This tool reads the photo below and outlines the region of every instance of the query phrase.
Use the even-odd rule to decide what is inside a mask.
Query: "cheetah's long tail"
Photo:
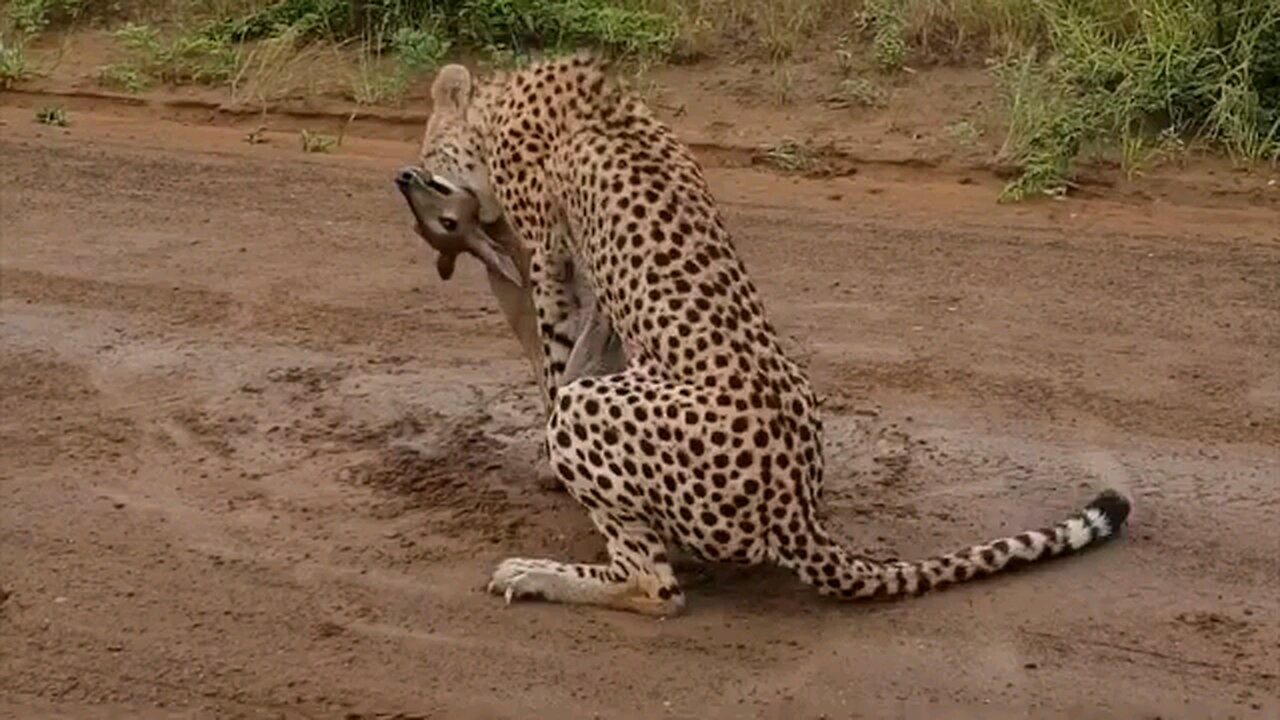
[[[951,553],[916,562],[877,561],[855,555],[831,539],[819,528],[814,534],[815,545],[811,548],[781,547],[777,549],[782,564],[793,567],[804,581],[817,587],[823,594],[848,599],[918,595],[951,584],[987,576],[1033,563],[1076,552],[1114,537],[1124,525],[1131,511],[1131,502],[1117,491],[1106,489],[1080,511],[1053,526],[979,544]]]

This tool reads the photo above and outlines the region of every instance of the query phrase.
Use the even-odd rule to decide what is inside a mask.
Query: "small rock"
[[[106,646],[106,650],[110,652],[121,652],[124,650],[124,646],[119,643],[111,643]]]

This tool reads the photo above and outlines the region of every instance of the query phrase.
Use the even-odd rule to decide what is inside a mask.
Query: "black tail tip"
[[[1087,505],[1087,509],[1099,511],[1107,520],[1110,528],[1113,533],[1124,525],[1131,511],[1131,501],[1115,489],[1107,489],[1102,492]]]

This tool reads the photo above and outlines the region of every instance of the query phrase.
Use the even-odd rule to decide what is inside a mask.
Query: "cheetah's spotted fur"
[[[1105,491],[1075,515],[1049,528],[987,542],[918,562],[879,562],[856,554],[829,535],[819,514],[823,475],[822,427],[814,394],[803,371],[785,355],[725,228],[696,159],[643,104],[607,81],[604,63],[583,54],[542,61],[473,88],[466,68],[446,67],[437,83],[436,104],[423,146],[423,166],[494,197],[533,252],[529,273],[543,340],[548,398],[547,443],[552,466],[607,540],[609,564],[571,564],[539,559],[508,558],[494,572],[488,589],[508,597],[594,604],[658,615],[677,613],[686,603],[667,558],[670,545],[706,560],[783,565],[824,594],[848,599],[914,594],[1077,550],[1117,533],[1129,514],[1129,502],[1115,491]],[[571,337],[564,330],[569,302],[558,269],[573,257],[594,287],[600,307],[627,346],[628,368],[620,373],[562,382]]]

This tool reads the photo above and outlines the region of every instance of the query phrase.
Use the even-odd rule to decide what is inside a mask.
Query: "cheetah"
[[[669,551],[680,549],[705,562],[780,565],[824,595],[847,600],[914,595],[1078,550],[1117,535],[1129,516],[1130,500],[1114,490],[1105,490],[1079,511],[1056,524],[914,562],[874,560],[856,553],[829,533],[821,511],[824,458],[817,398],[801,368],[786,355],[727,231],[699,164],[688,149],[640,100],[609,79],[607,62],[589,53],[545,59],[477,84],[461,64],[445,67],[433,85],[433,110],[422,150],[423,167],[493,199],[488,218],[503,214],[531,248],[529,276],[546,361],[542,364],[552,409],[546,420],[547,451],[551,466],[606,540],[608,563],[592,564],[521,558],[507,558],[493,571],[486,590],[502,597],[599,606],[657,616],[683,612],[687,599],[672,570]],[[569,305],[561,267],[576,258],[600,305],[627,348],[627,367],[618,373],[563,382],[572,343],[565,336]]]

